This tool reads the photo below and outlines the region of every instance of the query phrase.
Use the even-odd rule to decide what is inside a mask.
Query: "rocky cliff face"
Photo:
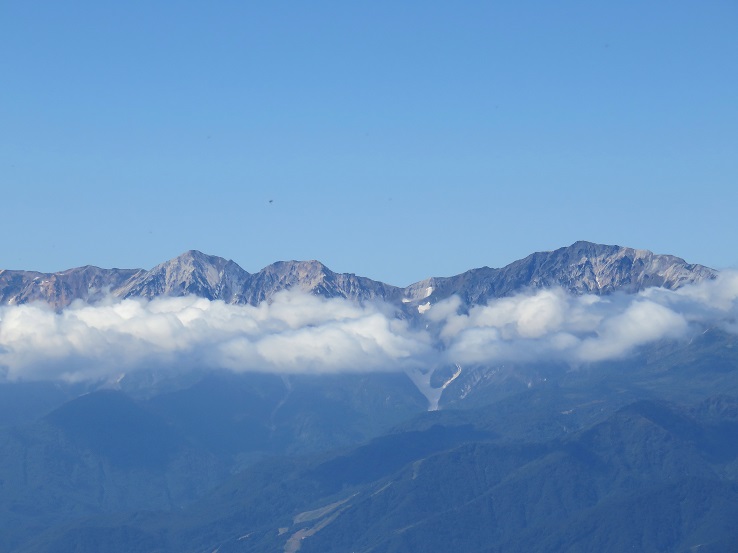
[[[606,294],[618,291],[633,293],[654,285],[674,289],[686,284],[716,277],[716,271],[700,265],[689,264],[680,258],[624,247],[578,242],[570,246],[549,252],[539,252],[499,269],[484,267],[450,277],[435,277],[401,288],[352,274],[334,273],[318,261],[281,261],[268,266],[257,273],[250,274],[232,261],[194,251],[189,251],[148,271],[141,269],[103,269],[88,266],[51,274],[25,271],[0,271],[0,304],[15,305],[37,301],[44,302],[57,309],[65,307],[76,299],[91,303],[109,294],[121,298],[195,295],[234,304],[255,304],[269,299],[278,291],[295,288],[324,297],[340,297],[358,301],[379,299],[401,306],[410,312],[423,312],[423,307],[457,293],[467,305],[484,304],[493,298],[506,296],[526,289],[559,286],[576,294]]]
[[[55,273],[46,273],[23,271],[0,270],[0,305],[18,305],[33,302],[44,302],[56,308],[64,307],[77,299],[87,302],[93,302],[101,299],[110,293],[115,295],[117,291],[132,285],[147,273],[141,269],[102,269],[90,266],[86,266]]]
[[[254,274],[244,288],[243,303],[255,304],[267,300],[279,291],[294,288],[328,298],[339,297],[360,301],[379,299],[392,302],[399,298],[401,292],[399,288],[353,274],[335,273],[318,261],[286,261],[272,264]]]
[[[111,291],[114,295],[127,298],[134,297],[154,298],[160,296],[174,296],[195,295],[212,299],[219,299],[229,303],[241,303],[240,294],[251,275],[232,261],[215,256],[206,255],[198,251],[191,250],[175,258],[160,264],[120,287]]]
[[[618,291],[634,293],[653,286],[675,289],[683,285],[716,277],[716,271],[701,265],[689,264],[682,259],[671,255],[658,255],[649,251],[617,246],[603,245],[580,241],[572,245],[549,252],[538,252],[499,269],[485,267],[471,270],[453,277],[428,279],[407,287],[408,296],[414,300],[426,298],[437,301],[453,294],[458,294],[467,305],[483,304],[493,298],[506,296],[530,288],[537,289],[559,286],[575,294],[591,293],[601,295]]]

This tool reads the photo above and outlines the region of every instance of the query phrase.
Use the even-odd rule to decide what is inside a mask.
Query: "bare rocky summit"
[[[0,305],[15,305],[42,301],[58,310],[74,301],[95,302],[109,294],[121,298],[195,295],[232,304],[256,304],[268,300],[277,292],[294,288],[324,297],[339,297],[359,301],[382,300],[402,307],[409,312],[423,312],[425,306],[455,294],[467,305],[483,304],[494,298],[502,297],[526,290],[559,286],[575,294],[591,293],[601,295],[618,291],[633,293],[654,286],[675,289],[683,285],[715,277],[718,272],[707,267],[689,263],[675,256],[655,254],[649,251],[580,241],[555,251],[535,253],[502,268],[478,268],[450,277],[434,277],[401,288],[348,273],[335,273],[318,261],[279,261],[251,275],[233,261],[192,250],[147,271],[142,269],[103,269],[87,266],[54,273],[0,270]]]
[[[486,267],[471,270],[455,276],[444,278],[432,278],[408,286],[408,296],[416,300],[427,298],[439,300],[457,293],[467,305],[483,304],[493,298],[503,297],[528,289],[539,289],[557,286],[576,294],[589,294],[603,295],[615,292],[635,293],[649,287],[659,287],[675,289],[687,284],[714,278],[718,272],[705,266],[688,263],[682,259],[671,255],[660,255],[644,250],[579,241],[570,246],[547,252],[537,252],[499,269]]]
[[[0,305],[17,305],[35,302],[43,302],[57,308],[66,306],[78,299],[87,302],[94,302],[103,298],[108,294],[118,295],[117,291],[125,288],[148,273],[143,269],[101,269],[92,265],[53,273],[44,273],[29,271],[0,270]]]

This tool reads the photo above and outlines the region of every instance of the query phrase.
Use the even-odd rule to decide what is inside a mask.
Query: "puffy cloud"
[[[725,272],[718,279],[684,287],[676,291],[652,288],[638,294],[616,294],[604,297],[591,295],[575,296],[558,289],[541,290],[493,301],[489,305],[472,307],[467,314],[460,314],[458,298],[440,302],[428,312],[435,322],[439,325],[438,336],[447,349],[445,353],[449,362],[474,363],[555,359],[576,363],[593,362],[626,356],[640,346],[660,340],[685,337],[692,327],[718,326],[728,331],[738,332],[738,272]]]
[[[738,333],[738,273],[727,272],[717,279],[671,291],[653,288],[636,295],[574,296],[559,289],[540,290],[496,300],[464,311],[458,297],[452,297],[433,305],[416,324],[397,318],[392,307],[380,304],[359,305],[346,300],[321,298],[298,292],[284,292],[257,306],[236,306],[196,297],[114,300],[110,299],[95,305],[76,303],[59,313],[41,304],[0,307],[0,377],[10,380],[35,379],[96,380],[147,368],[216,368],[236,371],[307,372],[402,370],[448,363],[487,363],[557,359],[574,363],[593,362],[625,356],[641,346],[663,339],[681,338],[710,324]]]
[[[575,350],[575,356],[584,361],[598,361],[620,356],[638,346],[666,338],[678,338],[686,333],[688,324],[684,316],[652,301],[641,300],[632,302],[624,311],[604,320],[601,326],[596,329],[596,336],[584,339]]]
[[[295,292],[285,292],[275,296],[273,301],[255,306],[236,306],[191,296],[181,298],[131,299],[98,305],[76,303],[59,313],[41,304],[6,307],[0,310],[0,364],[8,380],[58,378],[74,381],[100,378],[144,368],[174,367],[183,368],[224,368],[236,371],[315,372],[394,370],[412,366],[427,357],[432,350],[427,333],[411,330],[406,322],[391,317],[378,305],[361,306],[341,299],[326,299]]]

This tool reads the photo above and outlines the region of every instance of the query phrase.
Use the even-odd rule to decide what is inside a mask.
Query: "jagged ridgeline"
[[[573,293],[607,294],[616,291],[631,293],[653,286],[674,289],[686,284],[716,277],[716,271],[701,265],[690,264],[677,257],[624,247],[581,242],[550,252],[538,252],[502,268],[481,267],[450,277],[432,277],[403,288],[347,273],[335,273],[318,261],[281,261],[268,266],[256,273],[248,273],[233,261],[195,251],[189,251],[150,270],[136,269],[104,269],[88,266],[52,273],[12,270],[0,270],[0,302],[8,306],[42,300],[59,310],[77,299],[92,303],[108,294],[121,298],[195,295],[232,304],[257,304],[286,289],[297,289],[325,297],[337,297],[361,301],[378,299],[402,307],[409,312],[423,311],[423,306],[456,294],[468,305],[483,304],[492,298],[502,297],[529,288],[544,288],[559,286]]]
[[[157,374],[147,356],[130,379],[0,379],[0,551],[14,553],[214,553],[406,552],[543,553],[583,552],[712,553],[735,551],[738,540],[738,340],[733,320],[692,319],[688,334],[648,333],[653,325],[684,319],[665,307],[676,295],[684,301],[710,287],[735,288],[735,282],[707,267],[643,250],[578,242],[568,247],[534,254],[500,269],[479,268],[451,277],[429,279],[401,288],[354,275],[334,273],[317,261],[277,262],[252,275],[232,261],[191,251],[146,271],[84,267],[51,274],[7,270],[0,272],[2,314],[37,312],[57,322],[75,311],[63,309],[76,300],[93,304],[104,298],[155,298],[194,295],[235,305],[257,305],[288,289],[361,303],[379,300],[396,307],[380,311],[391,323],[425,337],[434,335],[433,313],[459,305],[458,319],[547,295],[576,306],[593,303],[623,307],[612,319],[626,326],[627,355],[564,357],[537,355],[455,362],[453,355],[470,353],[455,342],[444,342],[431,355],[453,354],[442,363],[404,370],[309,372],[196,369]],[[519,335],[522,350],[534,348],[541,340],[536,333]],[[13,353],[13,335],[0,333],[5,357]],[[613,329],[607,325],[586,331],[580,343]],[[36,325],[22,338],[40,349]],[[41,301],[58,310],[11,307]],[[333,303],[300,296],[324,312]],[[93,342],[109,357],[112,341],[99,340]],[[737,302],[733,290],[726,301],[734,318]],[[665,303],[642,309],[654,297],[666,297]],[[262,311],[218,305],[224,311]],[[66,332],[53,323],[50,338]],[[532,319],[543,318],[535,301]],[[631,323],[624,313],[635,313],[636,329]]]

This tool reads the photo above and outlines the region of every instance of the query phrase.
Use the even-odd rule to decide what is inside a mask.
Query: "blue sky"
[[[554,249],[581,239],[644,248],[715,267],[738,266],[738,154],[738,4],[732,1],[688,2],[119,2],[7,2],[0,4],[0,180],[4,229],[0,268],[52,271],[84,265],[148,268],[191,248],[232,259],[251,272],[282,259],[319,259],[336,271],[356,273],[398,285],[482,266],[502,266],[534,251]]]

